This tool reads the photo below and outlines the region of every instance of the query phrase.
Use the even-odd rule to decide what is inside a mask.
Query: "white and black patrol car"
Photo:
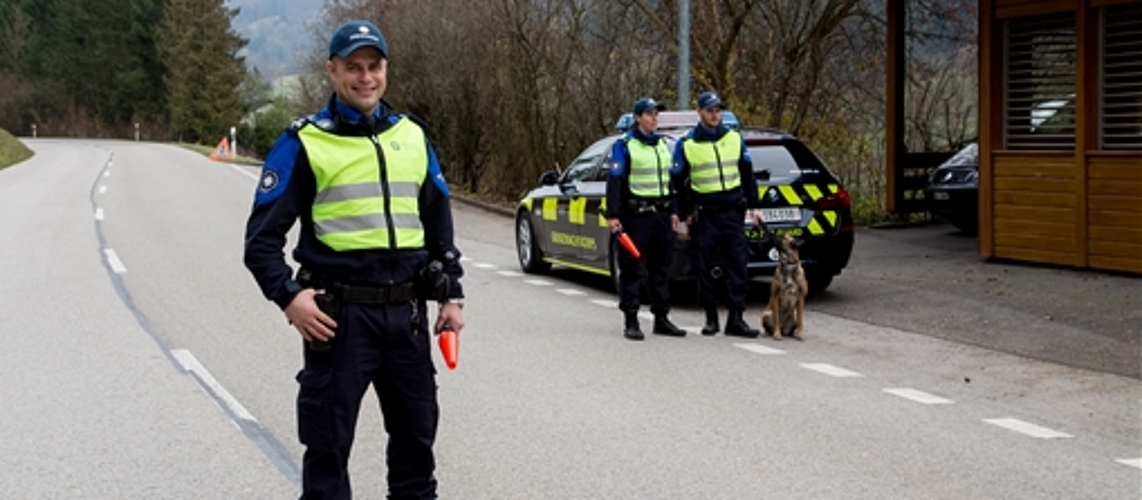
[[[771,235],[789,234],[805,240],[799,251],[812,294],[823,291],[848,264],[854,244],[854,237],[849,195],[840,182],[808,147],[793,136],[777,130],[745,128],[739,129],[752,157],[766,229],[747,224],[746,232],[750,250],[749,273],[751,277],[771,275],[780,260]],[[603,218],[610,149],[621,135],[615,134],[591,144],[560,173],[549,171],[540,176],[540,186],[527,193],[518,205],[515,228],[518,259],[523,272],[544,273],[554,265],[617,278],[617,255],[621,250]],[[686,240],[677,240],[672,276],[675,280],[692,278]],[[658,129],[668,139],[672,151],[674,141],[686,133],[697,120],[697,114],[691,110],[694,118],[686,128]]]

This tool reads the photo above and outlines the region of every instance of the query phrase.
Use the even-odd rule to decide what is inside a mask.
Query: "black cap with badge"
[[[364,47],[373,47],[379,50],[383,58],[388,58],[387,43],[381,31],[371,22],[358,20],[344,23],[336,30],[329,43],[329,59],[336,57],[346,58],[353,52]]]

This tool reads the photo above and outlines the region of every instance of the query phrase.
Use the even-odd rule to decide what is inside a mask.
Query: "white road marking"
[[[105,170],[103,176],[104,177],[108,177],[111,175],[111,171],[109,170]]]
[[[787,353],[785,351],[753,343],[735,343],[734,346],[757,354],[766,355],[782,355]]]
[[[590,302],[596,305],[604,307],[617,307],[617,302],[611,300],[599,299],[591,299]]]
[[[564,295],[571,296],[584,296],[587,294],[582,291],[574,289],[557,289],[556,291]]]
[[[1001,418],[997,419],[983,419],[984,422],[1027,435],[1032,437],[1045,439],[1060,438],[1073,438],[1071,435],[1012,418]]]
[[[478,262],[479,263],[474,263],[473,266],[482,269],[494,269],[496,268],[495,264]]]
[[[242,174],[247,176],[254,180],[259,180],[259,175],[250,172],[246,169],[233,164],[230,166]]]
[[[99,193],[102,194],[106,193],[107,189],[107,187],[105,186],[100,186],[99,189]]]
[[[233,415],[242,420],[257,423],[256,419],[222,386],[210,374],[188,350],[171,350],[172,355],[185,370],[196,375],[198,381],[219,399]]]
[[[116,252],[112,249],[104,249],[105,256],[113,271],[117,274],[123,274],[127,272],[126,268],[117,256]]]
[[[885,388],[884,392],[927,405],[943,405],[954,404],[954,401],[917,390],[908,388]]]
[[[638,313],[638,317],[642,319],[653,320],[655,316],[651,313],[647,311],[641,311]]]
[[[97,208],[94,215],[95,219],[95,220],[100,221],[104,220],[104,210],[101,208]]]
[[[522,273],[515,271],[498,271],[497,274],[498,274],[505,277],[517,277],[522,276]]]
[[[1142,458],[1135,458],[1133,459],[1119,459],[1115,461],[1130,466],[1142,469]]]
[[[528,279],[523,282],[536,286],[551,286],[554,284],[549,281],[538,279]]]
[[[842,378],[847,378],[862,377],[862,374],[832,365],[823,363],[803,363],[799,366],[821,373],[835,377]]]

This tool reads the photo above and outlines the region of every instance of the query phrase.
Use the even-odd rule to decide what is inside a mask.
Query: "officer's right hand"
[[[317,292],[311,288],[306,288],[299,292],[293,299],[284,311],[287,318],[306,341],[315,341],[326,342],[331,340],[335,335],[334,329],[337,325],[335,320],[320,310],[316,304],[314,297]]]
[[[609,218],[605,221],[607,222],[607,226],[609,230],[612,234],[616,234],[622,230],[622,226],[618,218]]]

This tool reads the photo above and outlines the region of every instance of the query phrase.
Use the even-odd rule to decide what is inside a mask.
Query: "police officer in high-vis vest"
[[[244,261],[266,297],[278,305],[304,341],[304,367],[298,374],[297,420],[300,441],[305,447],[302,463],[302,498],[343,499],[351,498],[348,463],[362,397],[371,384],[378,397],[388,438],[386,462],[389,498],[436,498],[434,447],[439,411],[431,349],[433,332],[463,329],[460,254],[454,245],[449,193],[434,151],[421,127],[409,117],[393,112],[381,99],[387,84],[388,47],[380,30],[370,22],[354,21],[340,26],[331,38],[326,69],[336,92],[323,110],[288,127],[266,158],[247,227]],[[288,234],[295,221],[301,221],[293,258],[300,266],[296,277],[282,255]],[[440,303],[436,321],[429,325],[427,301]]]
[[[613,144],[610,170],[607,184],[605,217],[610,231],[615,234],[625,232],[631,239],[644,260],[654,322],[652,333],[680,337],[687,334],[668,319],[670,307],[669,279],[674,249],[675,232],[679,223],[671,180],[672,154],[664,138],[656,134],[659,112],[666,107],[651,98],[639,98],[633,106],[634,126]],[[644,340],[637,315],[640,305],[640,288],[644,277],[640,262],[624,249],[619,249],[620,310],[624,313],[624,337],[633,340]]]
[[[707,336],[719,332],[716,283],[724,277],[728,312],[725,335],[757,337],[760,333],[745,322],[743,316],[748,288],[748,249],[745,234],[746,208],[757,207],[757,188],[752,169],[752,161],[740,133],[727,127],[722,121],[723,101],[715,92],[707,91],[698,97],[699,123],[675,145],[673,174],[680,201],[679,213],[684,214],[689,221],[693,264],[698,283],[699,301],[706,313],[706,321],[701,333]]]

